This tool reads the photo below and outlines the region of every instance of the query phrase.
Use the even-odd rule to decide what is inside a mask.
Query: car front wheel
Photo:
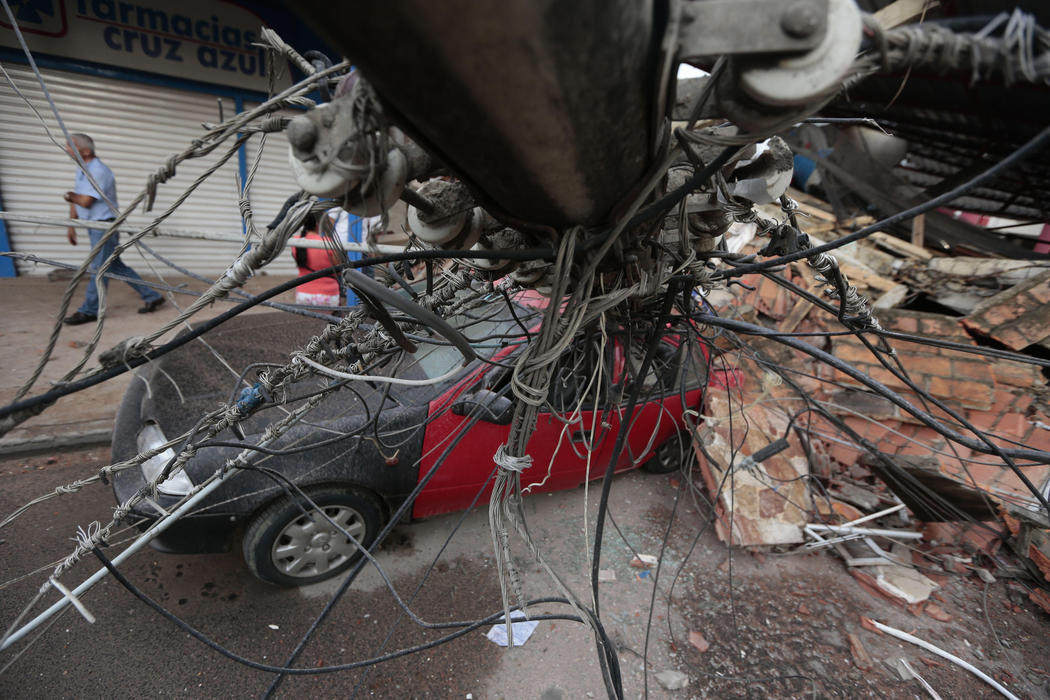
[[[335,576],[349,568],[362,555],[357,543],[366,548],[373,541],[382,523],[381,509],[373,497],[354,489],[334,487],[321,487],[304,490],[312,504],[301,497],[284,496],[260,511],[249,523],[243,539],[243,552],[247,566],[255,576],[264,581],[283,586],[299,586],[318,582]]]

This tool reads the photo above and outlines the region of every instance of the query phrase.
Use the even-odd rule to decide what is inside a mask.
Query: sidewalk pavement
[[[68,280],[49,281],[47,277],[24,276],[0,281],[0,405],[10,402],[43,356]],[[133,374],[129,372],[85,390],[65,397],[39,415],[21,424],[0,439],[0,455],[40,451],[92,444],[109,444],[116,411]],[[110,281],[108,298],[108,310],[100,342],[84,369],[98,367],[97,354],[114,346],[126,338],[146,335],[178,315],[177,304],[185,309],[195,298],[184,294],[166,295],[166,304],[151,314],[137,314],[142,302],[130,287],[120,281]],[[45,392],[80,360],[95,328],[93,323],[77,326],[63,326],[53,353],[28,397]],[[263,275],[250,280],[245,289],[250,293],[258,293],[287,280],[286,276]],[[207,286],[195,280],[173,276],[166,278],[166,283],[201,292]],[[195,316],[194,321],[205,320],[225,311],[231,304],[219,301]],[[68,313],[75,311],[83,300],[86,283],[81,283],[74,295]],[[273,300],[288,303],[294,301],[294,292],[287,292]],[[260,306],[245,313],[257,313],[267,309]],[[178,332],[173,330],[162,342]]]

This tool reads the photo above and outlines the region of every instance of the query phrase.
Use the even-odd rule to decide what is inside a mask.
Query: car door
[[[601,477],[607,469],[623,419],[623,409],[609,409],[610,402],[621,403],[619,394],[631,349],[615,338],[604,350],[585,348],[566,353],[556,366],[545,410],[540,412],[526,450],[533,464],[522,472],[521,483],[525,492],[538,493],[574,488],[589,478]],[[476,373],[431,403],[429,422],[424,439],[419,478],[429,480],[416,501],[413,513],[416,518],[464,509],[487,500],[496,466],[493,459],[498,448],[507,442],[510,426],[480,419],[470,428],[471,419],[449,410],[457,402],[484,388],[488,391],[506,389],[510,370],[496,368]],[[700,394],[696,386],[684,394],[661,383],[659,362],[643,383],[641,400],[631,419],[625,444],[616,464],[617,473],[639,465],[651,456],[654,450],[680,429],[683,408],[696,405]],[[676,352],[673,344],[663,344],[663,356]],[[604,352],[599,364],[598,352]]]

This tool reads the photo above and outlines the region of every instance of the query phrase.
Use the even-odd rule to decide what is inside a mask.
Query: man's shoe
[[[77,310],[75,313],[63,319],[63,323],[67,325],[79,325],[94,322],[97,320],[97,316],[85,313]]]
[[[165,303],[165,299],[162,297],[146,302],[138,311],[139,314],[144,314],[153,312]]]

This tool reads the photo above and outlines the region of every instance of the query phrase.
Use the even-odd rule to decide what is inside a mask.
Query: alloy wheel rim
[[[310,578],[328,573],[348,561],[359,551],[357,545],[332,524],[331,520],[360,543],[366,532],[365,520],[356,509],[345,505],[330,505],[309,511],[309,515],[301,515],[287,524],[276,537],[271,554],[271,559],[276,569],[285,575],[296,578]]]

